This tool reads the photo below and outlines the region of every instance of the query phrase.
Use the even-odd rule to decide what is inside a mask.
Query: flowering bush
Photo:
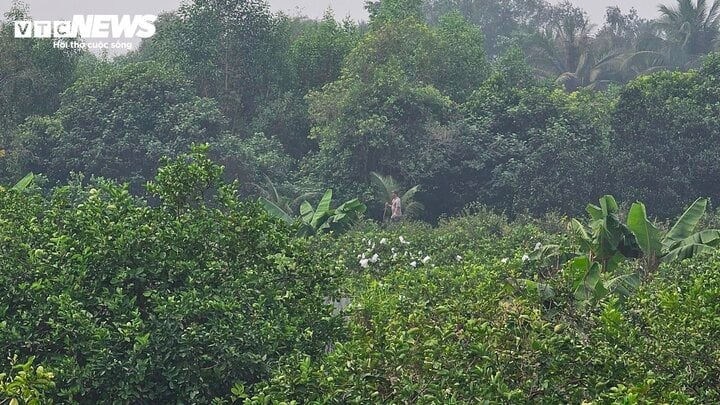
[[[518,270],[532,265],[520,260],[524,252],[531,252],[536,243],[549,243],[558,238],[543,233],[534,223],[510,225],[506,218],[485,212],[481,214],[473,213],[443,220],[436,228],[426,224],[407,222],[396,226],[384,228],[373,223],[365,223],[357,227],[352,231],[340,236],[315,239],[316,249],[336,257],[350,273],[347,279],[354,283],[358,276],[368,275],[378,277],[397,271],[411,271],[415,269],[448,265],[456,265],[467,261],[482,263],[494,263],[505,257],[509,258],[518,255],[518,261],[512,260],[509,267]]]
[[[710,260],[693,262],[667,269],[667,273],[640,289],[637,295],[623,302],[613,297],[603,300],[598,307],[579,313],[573,307],[549,308],[534,291],[509,289],[505,279],[506,266],[469,264],[428,267],[414,271],[397,271],[369,284],[358,296],[349,317],[350,339],[335,345],[335,350],[320,360],[299,354],[286,362],[269,382],[257,386],[250,403],[263,403],[301,400],[313,403],[608,403],[718,403],[720,399],[720,373],[717,306],[720,296],[720,254]]]

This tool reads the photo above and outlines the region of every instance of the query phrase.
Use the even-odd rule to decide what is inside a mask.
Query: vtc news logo
[[[156,29],[154,24],[157,19],[156,15],[74,15],[72,20],[46,21],[14,21],[14,38],[21,38],[111,38],[115,39],[124,38],[149,38],[155,34]]]

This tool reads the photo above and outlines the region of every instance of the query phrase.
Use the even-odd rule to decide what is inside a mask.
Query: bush
[[[161,156],[175,156],[183,152],[194,142],[210,142],[218,139],[226,123],[215,100],[196,96],[189,81],[177,71],[167,69],[160,63],[144,62],[102,71],[79,80],[62,94],[59,109],[50,116],[29,118],[16,132],[8,153],[16,173],[36,172],[46,174],[53,182],[65,182],[71,172],[79,172],[131,182],[135,191],[154,174]]]
[[[34,357],[29,358],[25,363],[18,364],[17,355],[11,359],[11,367],[10,374],[4,373],[0,373],[0,402],[4,403],[9,402],[10,405],[26,404],[30,405],[49,404],[53,403],[52,399],[47,397],[45,394],[55,388],[54,378],[54,374],[46,369],[42,366],[33,367]]]
[[[549,403],[717,403],[720,390],[716,383],[720,376],[717,304],[720,297],[720,254],[661,268],[660,274],[630,298],[607,297],[594,306],[579,307],[574,304],[572,281],[561,272],[545,280],[555,293],[547,297],[542,290],[517,284],[518,277],[539,277],[533,263],[517,258],[527,251],[528,226],[504,224],[510,232],[498,235],[488,232],[466,243],[474,246],[475,255],[464,257],[462,263],[444,259],[427,266],[383,266],[384,249],[376,266],[382,271],[358,285],[348,314],[350,339],[334,344],[334,351],[321,360],[299,354],[286,359],[270,381],[255,386],[250,403],[298,400],[323,403],[526,403],[530,402]],[[423,247],[432,258],[443,257],[444,249],[463,248],[464,226],[496,221],[474,216],[450,220],[436,230],[402,227],[409,241],[420,241],[422,232],[439,242],[433,247]],[[367,240],[343,241],[340,246],[367,246]],[[341,252],[349,262],[355,261],[355,247]],[[508,260],[501,260],[504,247],[516,251]],[[546,240],[554,238],[538,233],[535,238]],[[514,239],[523,232],[527,239]]]
[[[295,230],[269,217],[259,205],[239,202],[232,186],[220,184],[221,168],[205,158],[206,148],[196,148],[192,154],[167,162],[149,188],[155,200],[154,206],[132,196],[125,187],[103,179],[84,186],[78,179],[46,196],[37,191],[1,191],[0,199],[0,282],[4,287],[0,297],[0,351],[35,357],[57,373],[59,400],[93,403],[110,400],[129,403],[204,402],[229,393],[234,384],[251,384],[265,379],[274,362],[286,354],[297,351],[314,357],[322,353],[337,329],[338,320],[324,302],[336,287],[335,270],[307,254],[307,242],[293,238]]]

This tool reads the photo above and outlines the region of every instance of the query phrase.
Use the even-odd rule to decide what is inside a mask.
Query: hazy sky
[[[30,6],[33,17],[37,19],[59,19],[75,14],[157,14],[161,12],[176,9],[183,0],[24,0]],[[328,6],[332,7],[338,17],[350,16],[356,19],[366,19],[367,15],[364,9],[364,0],[268,0],[273,9],[285,11],[296,15],[296,10],[311,17],[320,17]],[[637,8],[642,17],[652,17],[656,14],[657,4],[662,1],[668,3],[676,0],[573,0],[573,3],[585,9],[591,15],[593,22],[600,23],[603,19],[606,6],[620,6],[625,12],[632,7]],[[0,0],[0,14],[9,9],[12,0]],[[556,3],[560,0],[550,0]]]

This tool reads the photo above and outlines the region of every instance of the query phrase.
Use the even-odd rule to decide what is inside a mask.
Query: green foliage
[[[640,280],[637,274],[628,274],[619,276],[608,281],[607,286],[600,282],[602,272],[614,274],[624,260],[638,258],[642,259],[644,266],[641,270],[645,275],[657,272],[659,263],[689,259],[705,251],[714,250],[720,245],[720,231],[708,229],[694,234],[695,229],[705,212],[707,199],[699,199],[680,217],[670,231],[663,236],[658,229],[648,218],[644,204],[638,202],[633,204],[627,216],[627,225],[621,222],[618,205],[612,196],[606,195],[600,199],[600,207],[589,204],[587,210],[591,217],[590,232],[577,220],[570,222],[570,229],[578,239],[580,250],[583,255],[573,260],[571,265],[575,273],[583,277],[577,281],[576,298],[582,302],[601,298],[615,287],[621,287],[620,292],[625,295],[637,288]]]
[[[581,211],[587,199],[593,199],[607,189],[608,178],[610,126],[607,119],[611,100],[608,96],[589,92],[567,94],[563,91],[535,83],[519,50],[514,48],[498,62],[493,75],[470,98],[464,107],[472,124],[473,135],[464,148],[464,167],[459,174],[466,202],[479,201],[511,213],[529,212],[538,216],[553,209],[564,213],[575,213]],[[581,195],[587,197],[585,201],[580,200]]]
[[[422,8],[423,0],[367,0],[366,7],[370,16],[371,24],[376,28],[386,25],[391,25],[407,19],[414,19],[418,21],[423,21]]]
[[[390,174],[402,181],[408,177],[422,176],[434,177],[453,147],[452,142],[430,143],[426,149],[408,146],[429,143],[435,133],[443,133],[447,126],[455,110],[452,102],[432,87],[417,87],[404,79],[401,71],[393,66],[373,73],[374,78],[371,83],[364,83],[352,78],[346,78],[325,87],[323,92],[310,94],[311,115],[316,123],[311,133],[319,140],[320,151],[309,163],[306,170],[315,173],[317,178],[330,179],[340,195],[347,197],[361,195],[369,188],[370,172],[375,171]],[[394,175],[402,171],[408,174],[402,177]]]
[[[24,177],[17,183],[12,187],[12,190],[18,191],[22,191],[26,190],[29,185],[33,182],[34,178],[35,177],[33,173],[29,173]]]
[[[622,301],[607,297],[600,299],[596,308],[581,312],[573,305],[573,281],[561,272],[542,281],[528,280],[520,285],[507,282],[507,278],[534,270],[530,261],[500,259],[507,249],[516,253],[524,251],[530,235],[546,242],[548,235],[533,233],[527,225],[512,224],[489,215],[460,217],[447,221],[435,230],[410,224],[391,230],[364,229],[331,242],[331,250],[350,263],[358,261],[354,255],[361,251],[364,255],[353,274],[352,301],[346,313],[350,335],[346,340],[335,342],[332,352],[317,360],[301,354],[286,359],[269,381],[250,388],[248,403],[268,403],[298,401],[326,403],[466,403],[470,402],[607,403],[714,403],[720,394],[714,382],[720,373],[715,357],[718,347],[715,330],[719,320],[712,314],[719,294],[718,257],[675,263],[647,284],[635,286],[636,294]],[[411,266],[407,255],[393,262],[392,253],[421,250],[433,259],[424,264]],[[601,279],[595,272],[585,283],[602,286]],[[616,280],[611,285],[633,284],[634,280]],[[460,261],[454,256],[468,248]],[[378,256],[363,267],[363,260]]]
[[[549,3],[542,1],[508,0],[500,2],[492,0],[425,0],[424,9],[427,18],[433,23],[438,22],[441,18],[449,13],[458,12],[471,23],[482,28],[484,34],[487,39],[485,46],[491,59],[503,54],[511,43],[510,39],[525,31],[543,31],[551,27],[554,22],[552,8]]]
[[[252,136],[244,138],[230,134],[224,134],[215,142],[211,142],[213,158],[224,166],[225,177],[231,179],[239,181],[245,194],[252,194],[257,191],[253,185],[266,180],[266,176],[277,182],[289,182],[296,180],[291,175],[297,164],[293,158],[284,152],[283,145],[278,138],[260,133],[256,133]]]
[[[212,141],[218,137],[225,122],[214,100],[196,97],[182,75],[157,63],[148,62],[125,66],[79,80],[64,93],[59,110],[50,118],[35,118],[27,121],[19,130],[11,154],[19,155],[20,170],[47,173],[53,181],[64,181],[72,171],[131,181],[135,187],[150,178],[161,156],[178,154],[193,142]]]
[[[48,371],[42,366],[33,367],[34,357],[30,357],[25,363],[17,364],[17,356],[13,356],[10,363],[11,369],[10,373],[0,373],[0,401],[14,405],[31,405],[52,404],[53,400],[46,395],[55,388],[54,375],[52,372]]]
[[[670,43],[688,59],[712,52],[715,48],[716,42],[720,37],[720,2],[713,0],[709,1],[705,0],[676,0],[676,6],[660,5],[659,10],[662,16],[658,21],[658,25],[666,34]]]
[[[0,150],[10,152],[15,128],[29,116],[51,114],[59,107],[60,95],[74,79],[74,72],[81,54],[76,50],[54,48],[52,39],[44,38],[31,38],[20,40],[15,39],[13,21],[20,20],[28,20],[29,10],[23,3],[13,2],[9,10],[0,10],[6,13],[0,17]],[[14,166],[11,152],[7,156],[0,156],[0,181],[6,182],[27,172]]]
[[[648,296],[661,296],[670,289],[641,289],[641,298],[631,300],[624,308],[614,301],[605,302],[602,309],[578,323],[560,314],[551,319],[539,315],[540,307],[532,290],[508,296],[500,277],[490,265],[460,265],[395,272],[367,286],[350,309],[351,340],[335,346],[334,351],[320,362],[300,355],[280,369],[272,380],[253,396],[252,402],[302,400],[337,403],[428,401],[450,403],[472,402],[478,398],[490,401],[570,403],[633,395],[648,402],[665,401],[686,403],[693,397],[707,401],[719,395],[711,382],[694,377],[691,390],[670,368],[660,366],[663,361],[652,356],[673,356],[667,349],[639,331],[648,322],[657,333],[674,333],[672,341],[678,343],[684,339],[673,331],[676,324],[666,324],[658,303]],[[683,365],[701,366],[703,376],[710,378],[719,371],[701,356],[673,357]],[[693,344],[712,351],[717,346],[704,326],[705,333],[693,340]],[[695,310],[674,305],[677,316],[687,316]],[[683,300],[688,300],[701,290],[683,290]],[[708,306],[714,293],[708,293],[701,306]],[[689,349],[692,345],[668,350],[674,353]],[[642,318],[635,320],[633,313],[640,313]],[[653,288],[663,284],[655,282]]]
[[[179,70],[192,81],[199,95],[216,98],[223,114],[230,120],[230,129],[233,134],[244,134],[244,124],[250,121],[257,108],[268,95],[268,89],[277,84],[284,68],[284,31],[283,20],[272,15],[266,2],[254,0],[193,0],[182,4],[175,13],[165,15],[158,23],[156,35],[145,43],[135,58],[141,60],[152,60],[166,64]]]
[[[714,157],[717,153],[718,125],[718,115],[710,111],[720,111],[720,101],[716,76],[712,74],[712,58],[708,63],[706,70],[683,73],[661,73],[634,80],[622,89],[617,105],[613,114],[612,172],[624,174],[617,176],[613,188],[624,201],[640,200],[652,205],[654,212],[661,218],[668,218],[682,209],[688,201],[707,195],[713,201],[719,199],[716,173],[720,173],[720,166]]]
[[[232,185],[221,183],[222,168],[207,159],[207,146],[197,146],[191,154],[167,161],[149,187],[153,203],[132,196],[126,188],[101,179],[83,186],[78,179],[46,196],[32,188],[23,193],[0,191],[0,283],[5,286],[0,297],[0,351],[35,358],[54,371],[57,381],[57,401],[91,403],[111,399],[123,402],[206,402],[226,395],[235,384],[249,385],[265,379],[276,360],[296,350],[314,357],[321,354],[340,324],[326,304],[326,297],[334,296],[337,283],[333,262],[308,254],[308,241],[294,238],[294,230],[270,216],[258,205],[240,201]]]
[[[288,54],[293,71],[297,75],[298,87],[303,90],[303,94],[312,89],[316,89],[339,78],[345,58],[356,45],[360,37],[358,29],[349,19],[341,23],[337,22],[334,15],[327,11],[321,21],[312,23],[311,27],[304,31],[293,41]]]
[[[264,0],[192,0],[161,16],[156,36],[143,42],[140,50],[114,60],[54,48],[51,40],[12,38],[12,19],[25,19],[29,11],[15,5],[0,23],[0,352],[29,360],[0,375],[0,403],[719,403],[718,330],[720,232],[707,224],[708,201],[720,199],[720,54],[710,54],[718,37],[720,1],[679,1],[677,9],[663,7],[660,23],[609,8],[605,23],[593,34],[585,13],[568,2],[552,5],[542,0],[382,0],[368,2],[369,24],[336,21],[329,11],[320,22],[272,12]],[[389,191],[413,185],[402,194],[404,213],[438,225],[409,221],[389,226],[361,220],[368,204],[389,201]],[[673,216],[695,198],[701,197],[670,227],[649,217],[645,205],[637,201],[626,211],[609,195],[599,205],[584,204],[610,191],[626,201],[644,200],[660,220]],[[590,221],[572,221],[566,231],[564,214],[577,214],[586,208]],[[327,190],[315,206],[307,190]]]
[[[328,189],[320,200],[316,208],[314,208],[306,201],[301,204],[300,209],[300,217],[302,222],[299,234],[304,236],[316,234],[322,232],[328,232],[332,231],[336,232],[345,230],[359,219],[362,214],[366,211],[366,206],[356,199],[350,200],[343,203],[336,208],[331,208],[332,202],[332,190]]]
[[[253,184],[260,193],[260,203],[273,215],[279,217],[287,222],[293,222],[290,218],[299,207],[301,203],[319,194],[315,192],[309,192],[303,193],[294,198],[289,198],[281,195],[276,186],[269,177],[265,176],[265,182],[264,186]]]
[[[439,195],[447,191],[448,181],[460,168],[452,164],[454,158],[461,155],[465,136],[463,118],[455,101],[461,101],[486,77],[488,69],[481,43],[482,34],[456,14],[444,20],[443,25],[435,29],[414,18],[399,19],[391,24],[375,25],[348,56],[342,75],[337,81],[309,94],[310,114],[313,124],[310,135],[319,142],[319,153],[310,155],[305,164],[305,173],[325,182],[344,197],[371,194],[370,171],[391,176],[401,183],[414,184],[415,179],[424,179],[423,188]],[[437,201],[438,210],[432,214],[439,214],[443,209],[457,202],[453,201]]]
[[[303,201],[300,206],[300,214],[297,219],[293,218],[292,212],[287,206],[283,207],[276,202],[263,197],[260,198],[260,202],[265,209],[270,215],[282,220],[289,225],[299,221],[298,236],[309,236],[325,232],[341,232],[346,230],[360,219],[361,215],[366,211],[366,206],[356,199],[348,201],[335,208],[331,208],[332,202],[332,190],[328,189],[319,202],[317,208],[313,208],[311,204],[307,201]]]

